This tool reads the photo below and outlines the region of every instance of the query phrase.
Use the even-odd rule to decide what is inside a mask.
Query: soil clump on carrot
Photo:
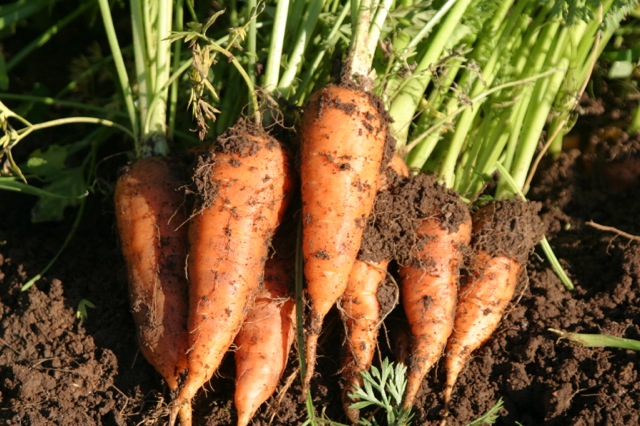
[[[472,245],[475,250],[482,250],[493,256],[507,256],[524,265],[533,248],[540,240],[544,233],[544,226],[538,214],[542,206],[539,202],[524,202],[517,199],[510,200],[499,200],[493,201],[482,207],[474,215],[474,239]]]

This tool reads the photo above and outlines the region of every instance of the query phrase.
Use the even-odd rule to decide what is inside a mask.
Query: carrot
[[[141,351],[147,360],[162,376],[173,393],[177,391],[180,378],[187,370],[187,335],[186,331],[187,309],[187,284],[184,267],[187,250],[187,228],[179,226],[187,220],[183,196],[178,190],[183,183],[166,160],[159,157],[149,157],[137,161],[128,167],[117,180],[114,197],[117,227],[123,255],[127,266],[130,299]]]
[[[519,276],[530,252],[542,236],[542,224],[536,213],[540,206],[508,199],[507,201],[495,201],[480,208],[473,216],[473,238],[472,245],[474,256],[468,268],[469,272],[466,282],[461,286],[453,331],[447,344],[445,360],[446,380],[444,396],[446,406],[449,402],[458,376],[470,358],[472,353],[486,342],[497,328],[507,307],[513,296]]]
[[[250,310],[239,333],[235,339],[236,350],[235,355],[236,366],[235,403],[238,415],[238,426],[247,425],[259,406],[273,394],[286,366],[288,354],[294,338],[295,302],[290,296],[289,289],[293,279],[293,259],[280,257],[276,255],[267,260],[265,267],[264,287],[257,295],[254,307]]]
[[[377,212],[378,206],[386,204],[379,200],[387,199],[388,191],[394,185],[409,176],[409,170],[401,157],[395,154],[378,180],[379,191],[373,211],[365,229],[359,254],[350,272],[346,289],[339,301],[339,307],[345,329],[345,346],[341,369],[342,400],[345,412],[350,421],[355,424],[359,419],[359,410],[350,408],[354,401],[349,396],[356,384],[363,384],[360,375],[371,367],[377,344],[378,331],[382,321],[382,307],[378,297],[378,289],[387,277],[387,268],[392,256],[391,249],[393,242],[385,239],[394,234],[382,233],[379,228],[386,218],[384,212]],[[395,305],[383,307],[388,313]]]
[[[303,235],[302,249],[306,282],[306,294],[310,307],[306,328],[306,369],[303,385],[306,390],[313,375],[319,334],[325,316],[345,290],[349,274],[355,261],[366,222],[372,208],[383,159],[383,155],[387,134],[387,120],[378,103],[371,95],[359,89],[329,85],[313,95],[307,103],[300,128],[301,148],[301,184]]]
[[[184,406],[190,406],[191,400],[203,384],[211,378],[239,330],[253,302],[262,280],[270,239],[284,213],[293,184],[287,152],[279,142],[269,136],[261,129],[241,121],[218,139],[218,143],[213,161],[202,159],[193,178],[203,199],[197,213],[192,217],[189,228],[189,251],[187,267],[189,282],[189,312],[187,328],[189,333],[188,372],[171,412],[171,422],[175,421],[175,414]]]
[[[389,263],[388,259],[370,264],[359,259],[354,264],[350,274],[346,290],[340,299],[339,305],[345,328],[345,354],[342,361],[341,378],[343,407],[350,421],[357,424],[359,417],[359,410],[349,408],[353,401],[349,396],[356,384],[362,384],[360,374],[370,368],[374,357],[379,327],[381,321],[380,304],[377,298],[378,286],[386,279],[386,270]]]
[[[424,180],[425,195],[429,201],[416,233],[419,240],[418,249],[412,253],[413,259],[399,268],[401,287],[401,300],[411,332],[410,355],[408,365],[407,387],[403,399],[403,406],[407,408],[412,406],[425,376],[442,355],[448,338],[452,331],[456,305],[459,270],[464,248],[469,244],[471,237],[471,217],[465,204],[454,194],[437,185],[434,179],[421,174],[413,180]],[[431,188],[435,193],[426,191]]]

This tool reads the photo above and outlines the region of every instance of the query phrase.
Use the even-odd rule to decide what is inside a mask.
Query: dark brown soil
[[[581,150],[570,150],[542,168],[528,196],[542,203],[541,215],[551,244],[576,286],[575,292],[566,291],[539,249],[528,258],[528,279],[522,279],[512,306],[492,339],[476,352],[467,369],[459,376],[447,424],[464,425],[481,415],[501,397],[505,403],[496,424],[551,425],[640,425],[639,353],[620,349],[578,347],[557,339],[548,329],[609,334],[640,340],[640,247],[637,241],[586,224],[590,221],[617,228],[633,235],[640,235],[638,220],[640,187],[633,166],[637,153],[624,151],[624,163],[629,171],[620,187],[614,182],[617,174],[602,174],[617,157],[603,159],[599,132],[592,128]],[[134,323],[128,305],[125,268],[118,249],[110,197],[91,195],[78,233],[56,264],[35,286],[22,293],[19,288],[42,269],[54,255],[71,226],[71,221],[51,224],[30,224],[28,213],[33,200],[18,194],[0,191],[0,423],[10,425],[113,425],[164,424],[167,392],[158,374],[144,361],[137,348]],[[335,421],[344,421],[336,372],[342,328],[335,311],[327,318],[312,390],[316,409]],[[195,418],[198,425],[233,425],[233,359],[228,357],[217,375],[195,401]],[[253,424],[300,424],[306,420],[305,408],[300,399],[297,359],[293,356],[282,383],[293,378],[280,399],[272,398],[258,414]],[[427,377],[415,411],[414,425],[438,424],[442,418],[443,373],[437,366]],[[83,298],[94,304],[85,323],[75,318],[75,310]],[[616,153],[607,137],[606,153]]]

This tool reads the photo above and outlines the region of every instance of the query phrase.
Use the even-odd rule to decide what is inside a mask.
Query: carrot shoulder
[[[184,266],[187,250],[187,227],[180,227],[186,219],[183,195],[177,189],[184,183],[173,171],[167,160],[157,157],[149,157],[135,162],[117,179],[114,198],[117,227],[123,255],[126,262],[131,306],[142,353],[147,360],[163,377],[172,391],[177,391],[179,378],[187,370],[187,336],[186,329],[187,307],[187,283],[184,271]]]
[[[213,161],[201,163],[194,179],[204,185],[202,193],[205,197],[198,213],[191,219],[189,230],[188,278],[190,282],[188,328],[189,337],[188,372],[172,412],[172,418],[182,406],[188,405],[201,386],[211,378],[239,330],[253,302],[263,277],[264,266],[268,252],[268,244],[275,229],[283,216],[291,190],[292,182],[288,155],[280,143],[259,129],[237,126],[218,139],[220,148],[215,154]]]
[[[301,182],[304,272],[307,284],[306,293],[310,307],[310,312],[307,322],[306,350],[307,368],[303,385],[307,387],[313,374],[318,340],[324,318],[328,312],[345,290],[349,273],[356,258],[365,225],[372,208],[381,167],[387,131],[386,116],[380,112],[378,105],[369,94],[358,89],[335,86],[327,86],[312,96],[305,109],[300,131],[301,143]]]

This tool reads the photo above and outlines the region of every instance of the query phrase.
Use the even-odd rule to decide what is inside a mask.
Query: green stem
[[[368,49],[368,38],[372,9],[372,0],[360,0],[359,3],[352,0],[352,10],[357,9],[357,13],[355,16],[355,29],[352,34],[349,59],[345,76],[348,81],[358,83],[362,77],[367,77],[369,73],[372,61],[373,55]]]
[[[278,84],[282,54],[289,4],[289,0],[282,0],[277,2],[276,12],[273,25],[273,31],[271,35],[271,40],[269,48],[269,54],[265,71],[264,82],[264,88],[269,92],[276,90]]]
[[[127,72],[111,15],[109,1],[107,0],[98,0],[106,32],[107,37],[112,53],[122,92],[125,105],[131,125],[133,138],[136,152],[140,152],[140,125],[133,99],[133,95]]]
[[[35,102],[41,103],[47,105],[52,105],[65,107],[88,111],[93,111],[106,116],[107,115],[112,114],[117,117],[127,117],[126,113],[119,111],[97,106],[79,102],[68,101],[50,97],[42,97],[30,95],[23,95],[12,93],[0,93],[0,98],[20,101]]]
[[[177,106],[179,86],[178,81],[175,77],[180,68],[180,60],[182,43],[176,42],[173,47],[173,57],[171,69],[173,74],[167,83],[170,87],[168,106],[169,115],[168,122],[167,136],[170,141],[174,139],[177,111]],[[174,22],[173,27],[175,31],[183,31],[184,7],[184,0],[178,0],[176,6],[174,16]],[[185,64],[186,65],[185,69],[190,66],[190,61]]]
[[[247,72],[253,84],[256,84],[255,68],[257,55],[256,42],[257,44],[257,22],[256,15],[257,11],[256,9],[257,5],[256,0],[248,0],[247,5],[247,19],[249,23],[247,38]]]
[[[64,125],[86,123],[99,125],[116,128],[122,131],[134,139],[134,134],[127,128],[115,122],[106,119],[91,117],[69,117],[49,121],[31,125],[18,131],[19,135],[12,145],[13,146],[30,134],[35,131]]]
[[[325,53],[335,46],[340,35],[339,31],[350,9],[350,5],[348,1],[343,7],[341,11],[326,37],[326,41],[318,46],[317,52],[309,67],[306,70],[302,78],[302,81],[296,90],[296,92],[292,99],[297,103],[304,100],[306,96],[311,92],[313,88],[311,83],[313,78],[317,78],[318,71],[323,60]]]
[[[303,64],[305,59],[305,50],[313,33],[324,2],[319,0],[312,2],[304,20],[298,31],[293,49],[289,55],[285,70],[278,84],[278,90],[285,98],[293,91],[292,85],[296,78],[301,64]]]
[[[393,120],[391,127],[391,133],[396,138],[398,148],[405,146],[408,138],[409,128],[421,99],[432,77],[430,67],[437,61],[460,21],[463,14],[472,0],[459,0],[450,10],[436,33],[430,37],[428,47],[410,77],[406,79],[406,83],[398,94],[393,98],[389,107],[389,112]]]

